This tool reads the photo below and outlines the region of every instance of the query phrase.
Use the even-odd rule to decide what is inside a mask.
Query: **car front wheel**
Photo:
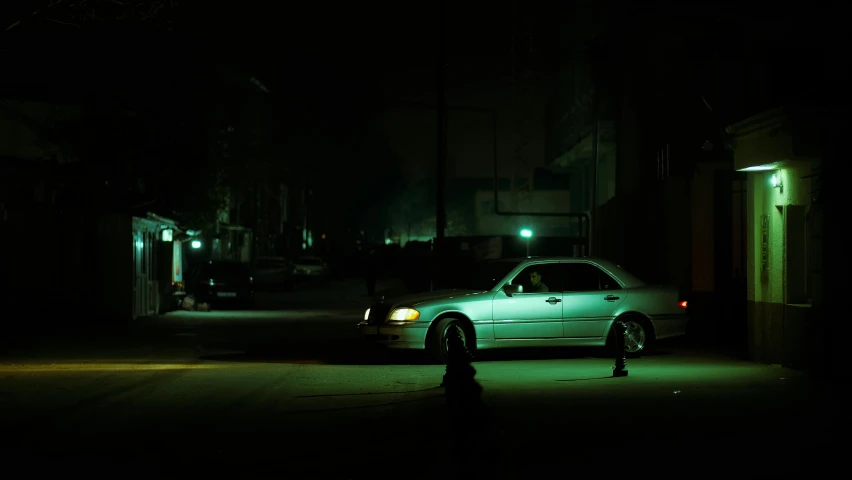
[[[448,356],[450,335],[452,334],[453,330],[457,328],[467,351],[469,356],[470,342],[467,333],[461,323],[457,319],[451,318],[444,318],[437,323],[434,328],[427,346],[433,359],[442,363],[446,363]]]

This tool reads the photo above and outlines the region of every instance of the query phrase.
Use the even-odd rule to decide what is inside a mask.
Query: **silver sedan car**
[[[452,327],[459,326],[469,350],[511,347],[606,346],[612,338],[614,320],[622,320],[627,324],[626,351],[634,356],[646,352],[656,340],[685,335],[687,320],[687,302],[680,297],[677,287],[648,285],[612,262],[593,258],[533,257],[482,262],[458,282],[462,288],[410,295],[388,300],[382,299],[366,311],[358,327],[365,339],[401,349],[425,349],[438,361],[446,360],[448,333]]]

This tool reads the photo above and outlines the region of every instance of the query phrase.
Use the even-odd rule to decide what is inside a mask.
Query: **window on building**
[[[491,214],[495,214],[494,201],[489,199],[482,202],[481,208],[482,208],[481,212],[485,215]],[[497,203],[500,211],[506,211],[505,203],[501,201]]]
[[[790,304],[805,304],[809,302],[809,295],[807,278],[809,273],[808,268],[808,232],[805,206],[797,205],[789,205],[785,207],[786,225],[785,251],[786,255],[785,282],[786,286],[785,303]]]

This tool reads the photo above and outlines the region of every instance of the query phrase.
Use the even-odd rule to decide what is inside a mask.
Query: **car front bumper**
[[[369,325],[362,323],[357,326],[362,337],[366,342],[385,345],[389,348],[406,349],[424,349],[429,324],[392,325]]]

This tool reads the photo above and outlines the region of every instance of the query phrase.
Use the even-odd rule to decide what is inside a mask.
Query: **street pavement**
[[[96,334],[30,337],[5,352],[0,364],[0,425],[4,426],[0,459],[14,471],[36,475],[56,473],[94,477],[191,474],[218,477],[275,475],[286,478],[454,478],[460,458],[448,448],[470,426],[450,423],[441,380],[446,367],[428,363],[421,355],[393,354],[362,347],[355,326],[369,301],[358,282],[341,282],[326,288],[260,296],[255,311],[176,312]],[[839,403],[819,384],[798,372],[692,349],[687,341],[662,345],[658,354],[628,361],[629,377],[611,378],[613,360],[592,349],[483,352],[474,361],[488,429],[473,433],[477,445],[460,455],[472,459],[481,478],[517,478],[523,475],[652,475],[656,477],[727,475],[819,475],[837,467],[849,422]]]

